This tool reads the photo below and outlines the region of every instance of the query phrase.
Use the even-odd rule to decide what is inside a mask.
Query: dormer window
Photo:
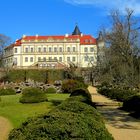
[[[90,41],[87,39],[86,38],[85,43],[88,43]]]

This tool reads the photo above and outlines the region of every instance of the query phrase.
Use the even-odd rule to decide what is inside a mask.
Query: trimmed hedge
[[[126,90],[120,89],[113,89],[105,88],[101,88],[97,90],[99,91],[98,92],[112,99],[117,99],[115,100],[123,102],[124,101],[129,97],[137,94],[137,92],[135,91]]]
[[[72,139],[79,140],[113,140],[112,136],[108,132],[104,125],[103,120],[99,113],[98,114],[97,110],[90,106],[78,100],[70,100],[75,97],[76,98],[80,97],[84,98],[86,97],[80,96],[73,96],[68,99],[47,114],[41,115],[38,117],[31,118],[24,122],[20,128],[14,129],[10,132],[9,139],[10,140],[28,140],[26,139],[33,140],[74,140]]]
[[[55,80],[63,80],[64,78],[64,70],[54,70],[38,69],[27,69],[29,70],[24,69],[26,70],[22,69],[23,70],[19,69],[17,70],[10,70],[6,76],[6,77],[3,78],[4,81],[19,82],[26,81],[24,80],[30,79],[35,81],[47,83],[51,83],[53,84]]]
[[[70,97],[77,96],[81,96],[85,97],[83,98],[85,101],[85,103],[91,103],[92,102],[92,98],[91,95],[87,89],[84,89],[80,88],[75,90],[70,94]]]
[[[58,106],[57,107],[58,109],[64,111],[62,110],[71,112],[75,113],[79,113],[87,116],[93,117],[93,119],[95,119],[97,121],[103,122],[103,118],[102,117],[95,108],[91,106],[86,104],[83,102],[80,101],[82,100],[79,100],[78,96],[76,97],[71,97],[64,101]],[[86,97],[80,96],[79,97],[85,98]]]
[[[123,109],[127,111],[131,111],[140,112],[140,95],[134,95],[136,96],[132,96],[128,98],[128,99],[123,102]]]
[[[50,87],[46,89],[45,92],[48,93],[56,93],[56,89],[52,87]]]
[[[37,88],[27,88],[23,90],[22,95],[19,101],[22,103],[37,103],[45,101],[47,101],[47,98],[45,93],[41,90]]]
[[[5,89],[1,88],[0,91],[0,96],[11,95],[15,95],[16,94],[15,90],[11,88],[7,88]]]
[[[55,110],[46,115],[43,115],[37,118],[34,118],[27,121],[22,124],[21,128],[12,130],[12,131],[9,136],[9,140],[35,140],[70,140],[74,139],[85,140],[113,140],[113,139],[109,133],[107,131],[104,125],[101,123],[94,120],[93,117],[85,117],[85,115],[71,112],[65,111]]]
[[[82,88],[87,88],[87,85],[85,83],[77,81],[77,80],[70,79],[68,80],[63,81],[62,85],[62,89],[63,93],[72,93],[75,89]]]

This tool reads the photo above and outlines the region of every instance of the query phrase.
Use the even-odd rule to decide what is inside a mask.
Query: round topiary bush
[[[123,109],[127,111],[135,111],[140,112],[140,95],[134,95],[136,96],[132,96],[128,98],[128,99],[123,102]]]
[[[75,90],[70,94],[70,97],[75,96],[83,96],[87,102],[88,103],[92,101],[92,99],[91,95],[87,89],[84,89],[80,88]]]
[[[10,88],[5,88],[7,89],[1,88],[0,91],[0,96],[11,95],[15,95],[16,93],[14,89]]]
[[[87,88],[87,85],[86,85],[82,82],[77,81],[77,80],[70,79],[68,80],[63,81],[62,85],[62,89],[63,93],[72,93],[75,89],[80,88]]]
[[[50,87],[46,89],[45,92],[48,93],[56,93],[56,89],[54,87]]]
[[[95,116],[87,116],[83,114],[77,113],[56,109],[47,114],[39,116],[41,117],[30,119],[23,123],[21,127],[17,129],[12,130],[9,136],[9,140],[56,140],[73,140],[71,139],[80,140],[113,140],[112,136],[109,134],[103,123],[99,122],[92,118]]]
[[[47,101],[47,98],[45,93],[41,90],[37,88],[27,88],[23,90],[22,95],[20,99],[20,102],[23,103],[37,103],[45,101]]]

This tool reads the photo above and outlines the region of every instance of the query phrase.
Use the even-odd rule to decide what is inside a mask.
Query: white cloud
[[[126,8],[130,8],[130,9],[134,10],[136,15],[140,14],[140,0],[64,0],[65,2],[75,5],[92,5],[98,7],[105,8],[107,10],[118,9],[123,12],[124,12]]]

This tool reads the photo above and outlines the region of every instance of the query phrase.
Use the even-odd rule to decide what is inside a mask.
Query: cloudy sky
[[[76,6],[77,5],[89,5],[93,7],[96,7],[103,8],[108,12],[110,10],[114,9],[118,9],[123,13],[125,12],[123,11],[127,8],[133,9],[135,10],[135,14],[138,15],[140,14],[140,0],[63,0],[66,2],[72,4]]]
[[[23,34],[28,35],[33,35],[37,34],[42,35],[63,35],[67,33],[71,34],[74,28],[76,23],[77,23],[81,31],[85,34],[90,34],[94,36],[96,38],[101,27],[106,26],[108,26],[108,19],[109,11],[115,9],[120,9],[123,15],[124,13],[124,9],[126,8],[130,8],[135,10],[135,16],[140,17],[140,0],[1,0],[0,7],[1,18],[0,27],[0,33],[2,33],[6,35],[11,37],[13,41],[18,38],[20,38]]]

